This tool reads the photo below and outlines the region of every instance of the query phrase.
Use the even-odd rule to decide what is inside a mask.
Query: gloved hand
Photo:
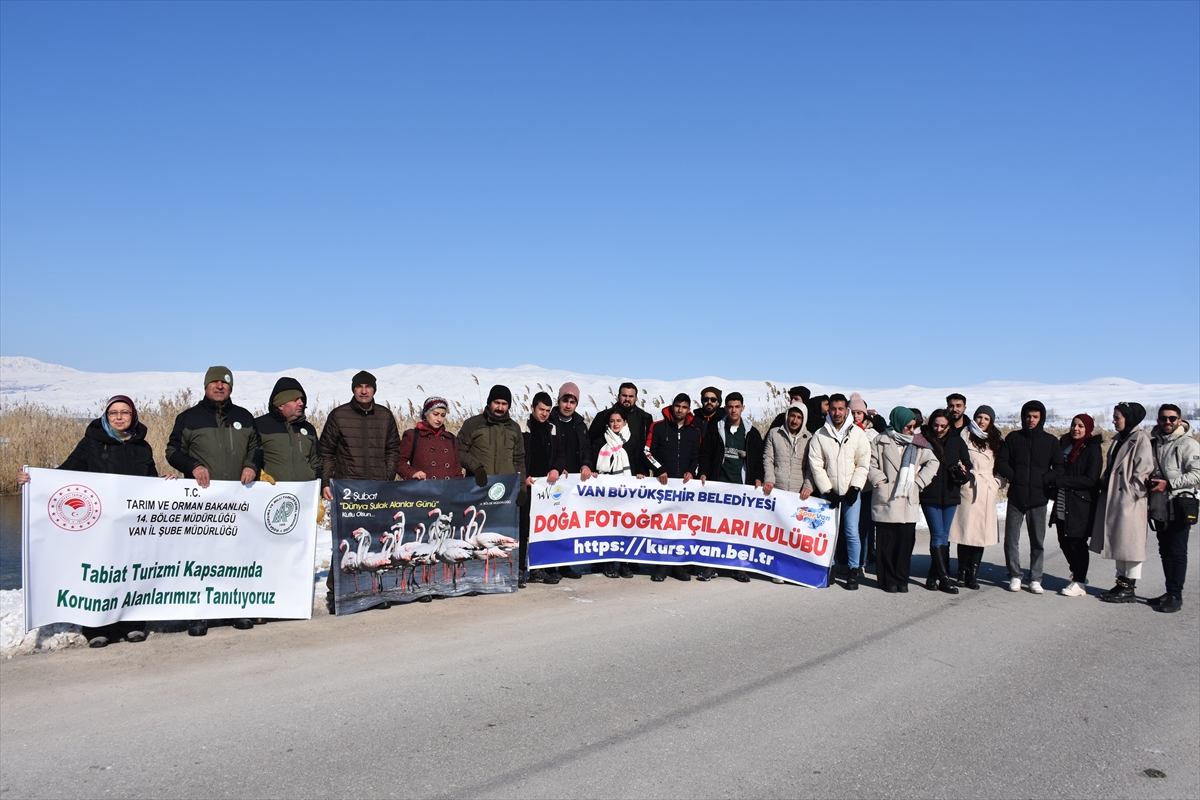
[[[488,480],[488,476],[485,468],[481,466],[474,471],[474,476],[477,484],[480,488],[487,486]]]
[[[852,486],[843,497],[843,501],[847,507],[854,505],[858,500],[860,492],[858,488]]]
[[[276,481],[274,478],[264,471],[260,471],[259,476],[259,480],[265,481],[271,485],[275,485]]]
[[[836,510],[840,503],[841,497],[832,489],[823,495],[823,497],[829,505],[831,510]]]

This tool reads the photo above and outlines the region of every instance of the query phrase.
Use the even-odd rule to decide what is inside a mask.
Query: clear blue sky
[[[964,385],[992,379],[1062,382],[1114,375],[1146,382],[1200,381],[1200,3],[597,3],[196,3],[0,3],[0,351],[92,370],[199,370],[214,362],[240,369],[341,369],[397,363],[541,367],[671,379],[702,374],[864,386]]]

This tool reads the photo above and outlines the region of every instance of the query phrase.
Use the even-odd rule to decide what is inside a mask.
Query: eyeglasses
[[[133,413],[132,411],[124,410],[115,410],[107,412],[107,416],[112,417],[132,417]]]
[[[1178,421],[1181,418],[1178,416],[1159,416],[1158,419],[1159,422],[1167,422],[1169,423]]]

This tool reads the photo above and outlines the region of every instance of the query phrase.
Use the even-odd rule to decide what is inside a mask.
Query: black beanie
[[[352,380],[352,389],[360,385],[368,385],[377,391],[377,385],[375,376],[368,371],[362,370],[355,374]]]
[[[495,400],[502,400],[511,405],[512,399],[511,391],[507,386],[501,385],[495,385],[490,389],[487,401],[488,405]]]
[[[691,403],[690,398],[687,394],[681,392],[675,396],[675,397],[671,405],[675,405],[681,403],[687,403],[690,408]]]

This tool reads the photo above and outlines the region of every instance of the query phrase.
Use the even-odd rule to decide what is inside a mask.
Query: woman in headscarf
[[[972,467],[968,482],[960,488],[960,503],[950,528],[949,541],[958,546],[958,581],[968,589],[979,590],[978,572],[985,547],[999,544],[999,528],[996,505],[1003,480],[994,475],[995,461],[1004,440],[994,422],[996,413],[990,406],[982,405],[975,412],[969,426],[966,443]]]
[[[925,586],[927,590],[939,590],[945,593],[958,594],[958,589],[950,575],[949,556],[949,532],[960,503],[960,487],[969,481],[972,466],[968,448],[959,430],[953,427],[946,411],[939,408],[931,414],[927,424],[921,430],[939,463],[937,474],[920,493],[921,508],[929,528],[930,565]]]
[[[1119,403],[1113,411],[1113,423],[1117,433],[1109,449],[1107,467],[1100,481],[1100,496],[1091,535],[1091,551],[1116,562],[1116,586],[1099,597],[1103,601],[1113,603],[1136,602],[1135,589],[1145,558],[1145,545],[1148,533],[1148,481],[1156,468],[1149,436],[1138,428],[1146,415],[1146,409],[1139,403]]]
[[[69,456],[59,465],[57,469],[135,476],[158,477],[151,445],[146,441],[147,427],[139,421],[134,401],[125,395],[116,395],[109,400],[102,416],[90,422],[83,437]],[[100,648],[124,638],[129,642],[141,642],[146,638],[144,621],[124,621],[97,627],[83,627],[82,632],[91,647]],[[31,476],[22,470],[18,477],[19,484],[26,484]]]
[[[422,408],[422,418],[413,429],[407,431],[402,435],[399,461],[396,470],[403,480],[454,479],[464,477],[459,455],[456,437],[444,428],[449,405],[444,398],[434,396],[427,399]]]
[[[634,476],[640,480],[644,478],[647,470],[640,442],[631,441],[630,430],[627,421],[628,410],[619,405],[611,411],[608,424],[603,433],[592,442],[593,460],[596,464],[596,473],[601,475]],[[604,576],[612,578],[633,578],[633,573],[629,564],[622,562],[607,562],[604,567]]]
[[[921,512],[919,499],[920,491],[927,486],[936,474],[939,464],[924,437],[916,432],[917,424],[911,409],[899,406],[891,410],[887,431],[871,443],[871,465],[867,481],[872,485],[872,515],[876,530],[877,579],[880,586],[886,593],[907,592],[911,556],[915,540],[915,528]]]
[[[1055,501],[1050,524],[1057,528],[1058,541],[1071,570],[1071,583],[1060,591],[1061,595],[1069,597],[1085,596],[1089,559],[1088,539],[1094,524],[1103,460],[1101,449],[1103,438],[1100,434],[1093,435],[1094,421],[1088,414],[1079,414],[1073,418],[1069,432],[1060,439],[1064,452],[1064,466],[1052,470],[1046,480]]]

